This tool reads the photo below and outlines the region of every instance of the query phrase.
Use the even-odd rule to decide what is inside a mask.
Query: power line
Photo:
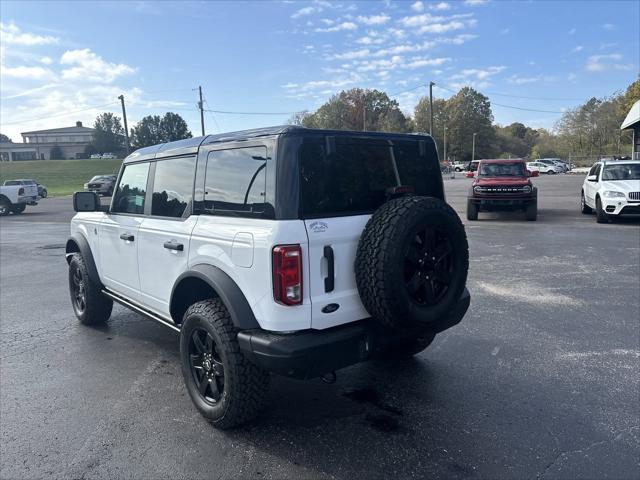
[[[220,114],[244,115],[290,115],[303,112],[301,111],[279,112],[249,112],[227,111],[205,109],[204,111]]]
[[[39,117],[13,122],[2,123],[3,126],[9,125],[13,125],[26,123],[53,118],[72,115],[76,113],[80,113],[86,111],[113,105],[120,103],[116,101],[105,104],[88,107],[83,109],[47,116],[45,117]]]
[[[574,98],[561,98],[557,97],[553,98],[549,97],[536,97],[522,96],[507,94],[492,92],[480,92],[486,95],[502,96],[514,98],[519,98],[526,99],[548,101],[546,100],[553,101],[559,100],[566,101],[581,101],[584,99]],[[453,89],[444,86],[440,84],[436,84],[437,87],[455,94],[457,91]],[[565,113],[563,112],[559,112],[545,111],[551,113]],[[520,107],[512,107],[514,108],[521,109]],[[510,106],[503,105],[502,106],[508,107]],[[543,111],[542,109],[538,111]]]
[[[562,111],[552,111],[548,110],[532,109],[514,106],[499,104],[500,103],[491,102],[491,105],[499,106],[505,108],[509,108],[519,110],[535,112],[546,113],[553,113],[562,114],[566,112]]]
[[[219,125],[215,116],[211,110],[207,100],[205,96],[204,101],[204,103],[207,105],[208,109],[206,110],[210,115],[219,133],[220,132],[222,131]]]

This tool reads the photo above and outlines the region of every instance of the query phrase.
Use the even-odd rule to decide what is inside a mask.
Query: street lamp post
[[[475,141],[477,133],[473,133],[472,142],[472,161],[475,160]]]
[[[444,128],[443,143],[443,157],[446,162],[447,159],[446,138],[447,127],[445,124]]]

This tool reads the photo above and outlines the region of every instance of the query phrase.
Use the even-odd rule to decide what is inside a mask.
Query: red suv
[[[479,211],[492,211],[505,210],[510,211],[521,210],[525,212],[527,221],[535,221],[537,217],[537,188],[533,186],[529,178],[530,174],[526,168],[525,162],[520,159],[505,160],[501,159],[493,159],[489,160],[481,160],[477,168],[477,174],[470,189],[467,201],[467,220],[477,220]]]

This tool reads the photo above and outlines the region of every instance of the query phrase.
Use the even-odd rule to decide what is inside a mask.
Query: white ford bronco
[[[272,373],[303,379],[322,377],[333,380],[335,370],[372,358],[417,354],[428,346],[437,334],[461,322],[471,299],[467,290],[468,248],[465,231],[455,211],[444,202],[443,184],[434,142],[430,136],[276,127],[183,140],[141,149],[124,159],[110,206],[103,208],[94,192],[77,192],[73,199],[76,212],[66,247],[71,301],[76,315],[82,324],[99,324],[109,319],[114,301],[179,333],[182,370],[187,390],[199,412],[218,428],[229,428],[253,418],[260,409]]]

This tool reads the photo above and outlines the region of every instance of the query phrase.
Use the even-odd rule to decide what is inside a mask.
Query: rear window
[[[412,186],[417,195],[441,195],[441,179],[439,169],[430,168],[427,156],[420,156],[419,142],[408,140],[393,141],[336,137],[335,152],[327,154],[325,142],[321,139],[307,139],[300,148],[299,155],[301,182],[301,203],[302,215],[306,218],[361,214],[366,214],[374,211],[386,201],[388,189],[401,185]],[[436,151],[429,143],[426,150],[430,149],[437,165]]]

